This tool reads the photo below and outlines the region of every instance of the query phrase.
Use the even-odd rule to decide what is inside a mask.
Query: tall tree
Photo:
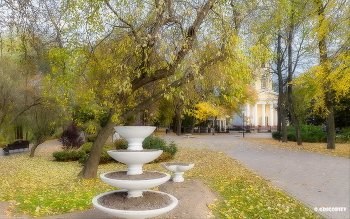
[[[349,28],[345,27],[350,23],[347,16],[350,7],[347,0],[342,1],[332,0],[326,2],[321,0],[313,0],[313,12],[310,17],[314,19],[313,23],[314,31],[311,36],[317,45],[319,58],[319,65],[315,66],[308,72],[300,77],[299,82],[310,89],[310,99],[313,99],[313,106],[314,112],[319,113],[326,118],[327,145],[327,149],[335,149],[335,135],[334,112],[334,104],[340,101],[341,98],[349,95],[349,64],[349,49],[350,35]]]
[[[33,136],[34,141],[30,151],[30,157],[34,157],[37,147],[41,144],[50,139],[60,125],[61,119],[61,114],[56,107],[52,104],[45,103],[34,107],[29,110],[26,114],[25,118],[25,122],[28,128],[31,132]]]
[[[281,40],[282,38],[281,34],[278,34],[277,39],[277,50],[276,69],[276,73],[278,77],[278,90],[279,94],[278,99],[278,104],[277,108],[278,114],[278,122],[277,131],[283,132],[282,133],[282,142],[287,142],[287,135],[286,122],[287,118],[286,113],[285,90],[284,92],[285,82],[283,75],[282,69],[283,67],[284,57],[281,46],[282,44]]]
[[[299,27],[301,22],[305,20],[305,11],[307,4],[302,1],[294,0],[289,1],[289,8],[287,32],[287,55],[288,59],[287,64],[287,70],[288,74],[287,81],[287,94],[289,110],[290,115],[294,126],[296,139],[298,145],[302,145],[300,126],[295,109],[295,105],[293,97],[293,77],[295,70],[298,65],[300,58],[303,53],[303,49],[304,45],[303,44],[304,38],[303,34],[296,34],[297,28]],[[300,43],[298,48],[293,48],[293,43],[294,45],[296,35],[301,38]],[[294,54],[294,50],[296,50],[298,54]]]
[[[178,86],[187,81],[190,75],[181,75],[177,71],[185,59],[193,50],[200,27],[204,20],[208,15],[215,2],[213,1],[207,1],[202,5],[192,5],[194,11],[198,11],[190,23],[181,21],[177,18],[185,19],[186,12],[180,17],[176,8],[178,7],[183,10],[187,3],[182,3],[170,1],[164,2],[156,1],[147,8],[140,5],[112,5],[109,1],[104,1],[105,5],[111,14],[113,15],[116,22],[114,26],[119,28],[119,33],[114,30],[107,35],[111,39],[115,38],[117,40],[108,40],[108,44],[105,44],[107,37],[99,42],[97,47],[92,48],[88,65],[90,73],[83,78],[87,83],[98,83],[100,88],[94,87],[93,94],[95,98],[100,98],[102,104],[104,103],[112,107],[108,110],[109,115],[108,119],[99,132],[92,148],[91,154],[80,175],[82,178],[92,178],[96,176],[97,168],[102,147],[113,127],[141,107],[161,97],[164,92],[170,92],[169,88]],[[145,92],[144,86],[154,81],[163,81],[166,89],[162,89],[156,94],[149,98],[139,102],[135,98],[138,92]],[[136,16],[131,17],[127,14],[120,13],[119,10],[126,7],[133,10]],[[173,41],[174,50],[165,56],[164,52],[168,49],[164,44]],[[171,35],[166,35],[166,29],[177,32],[179,38],[174,41]],[[120,89],[111,89],[110,84]],[[108,67],[111,63],[113,57],[115,63]],[[169,80],[169,76],[174,76],[174,80]],[[109,57],[102,57],[107,52]],[[118,79],[123,77],[123,81]],[[118,108],[123,105],[125,107]],[[142,7],[142,10],[137,13]]]

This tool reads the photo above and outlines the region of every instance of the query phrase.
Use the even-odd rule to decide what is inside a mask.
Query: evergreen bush
[[[113,144],[107,143],[107,145],[106,143],[102,149],[102,151],[100,159],[99,164],[103,164],[108,163],[114,161],[112,157],[111,158],[107,152],[109,150],[113,150],[114,148]],[[81,157],[78,161],[78,162],[82,164],[86,163],[87,160],[93,144],[92,142],[87,142],[81,147],[81,151],[84,151],[85,155]]]
[[[143,144],[143,149],[152,149],[163,150],[163,153],[156,159],[153,162],[157,163],[162,162],[164,162],[173,158],[177,152],[177,148],[175,143],[171,141],[169,145],[166,144],[166,141],[158,137],[153,136],[149,136],[143,141],[142,146]],[[123,149],[127,149],[128,147],[128,142],[124,139],[119,139],[114,142],[114,147],[118,150]]]
[[[146,149],[154,149],[163,150],[163,154],[165,152],[169,153],[171,158],[173,158],[177,152],[177,148],[175,143],[173,142],[172,142],[168,145],[167,145],[165,140],[158,137],[150,136],[149,136],[144,140],[143,144],[143,148]]]
[[[167,146],[166,141],[158,137],[149,136],[144,140],[143,145],[143,149],[152,149],[163,150],[163,153],[156,159],[152,162],[158,163],[159,162],[164,162],[169,160],[173,158],[177,152],[176,143],[172,142]],[[86,163],[93,144],[92,142],[88,142],[83,144],[79,151],[62,151],[54,152],[53,155],[57,161],[77,161],[82,164]],[[114,161],[114,159],[110,157],[107,151],[117,149],[127,149],[128,145],[127,141],[124,139],[119,139],[112,143],[108,143],[104,145],[101,155],[100,160],[100,164],[108,163]]]
[[[301,133],[301,137],[303,142],[326,142],[327,138],[326,133],[321,130],[323,129],[319,126],[309,125],[301,125],[300,129]],[[296,141],[296,138],[294,126],[288,126],[287,129],[287,140],[290,141]],[[273,131],[275,132],[272,132],[272,137],[277,140],[280,140],[282,137],[282,132],[277,131]]]
[[[114,143],[115,149],[118,150],[127,149],[128,147],[128,143],[125,139],[121,138],[122,139],[117,139]]]
[[[81,150],[85,152],[87,154],[89,154],[91,150],[93,143],[94,142],[88,142],[84,143],[80,149]]]
[[[280,140],[282,137],[282,133],[279,131],[273,131],[272,134],[272,138],[276,140]]]
[[[350,141],[350,127],[343,129],[336,135],[337,142],[338,141],[339,142],[345,143]]]
[[[71,161],[76,161],[80,159],[80,158],[85,156],[86,154],[85,152],[80,150],[81,151],[58,151],[53,153],[53,157],[57,160],[56,161],[66,162]]]
[[[287,133],[287,139],[288,141],[292,141],[296,142],[296,136],[294,132],[291,132]]]

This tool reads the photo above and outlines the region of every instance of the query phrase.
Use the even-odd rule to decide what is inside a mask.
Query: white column
[[[261,105],[262,109],[262,115],[261,126],[266,126],[265,121],[266,114],[265,116],[266,113],[265,110],[266,110],[265,108],[265,104],[263,104]]]
[[[269,124],[270,126],[274,126],[274,111],[275,111],[273,107],[273,104],[270,104],[270,114],[269,118],[270,116],[269,120]]]
[[[248,120],[248,117],[249,119],[251,115],[250,114],[250,104],[246,104],[246,108],[245,106],[246,109],[245,110],[246,114],[245,112],[245,117],[246,121],[245,122],[249,121]]]
[[[254,112],[253,117],[253,126],[258,126],[258,119],[257,116],[258,118],[257,113],[258,115],[257,110],[257,104],[255,104],[253,110],[253,114]]]
[[[276,117],[274,125],[277,126],[278,124],[278,114],[277,110],[273,111],[275,112],[275,119]]]

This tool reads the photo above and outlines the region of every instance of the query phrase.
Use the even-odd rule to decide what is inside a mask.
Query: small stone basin
[[[184,180],[183,176],[184,172],[194,167],[194,165],[193,163],[175,162],[169,162],[165,163],[160,164],[166,169],[174,173],[174,176],[172,180],[175,182],[183,182]]]

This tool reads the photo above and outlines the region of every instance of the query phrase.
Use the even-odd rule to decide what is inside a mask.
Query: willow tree
[[[216,2],[208,0],[202,3],[194,4],[184,1],[166,1],[132,2],[118,2],[100,1],[78,2],[67,1],[64,7],[69,7],[71,13],[68,20],[70,25],[65,29],[67,38],[71,36],[70,47],[56,48],[51,54],[57,65],[57,69],[47,80],[52,89],[47,91],[48,96],[51,92],[60,92],[62,95],[61,102],[68,105],[73,100],[99,106],[93,109],[99,109],[108,115],[105,123],[98,133],[89,157],[80,175],[84,178],[92,178],[96,176],[101,151],[104,144],[115,125],[124,123],[126,119],[143,107],[162,97],[164,93],[168,92],[186,82],[198,72],[194,70],[183,74],[179,70],[185,59],[190,60],[191,55],[196,48],[196,40],[200,34],[201,26],[210,13]],[[153,82],[158,91],[150,95],[145,86]],[[60,62],[64,58],[66,71],[62,74]],[[212,63],[219,61],[223,56],[219,55],[212,58]],[[137,99],[141,93],[145,98],[141,100]]]

